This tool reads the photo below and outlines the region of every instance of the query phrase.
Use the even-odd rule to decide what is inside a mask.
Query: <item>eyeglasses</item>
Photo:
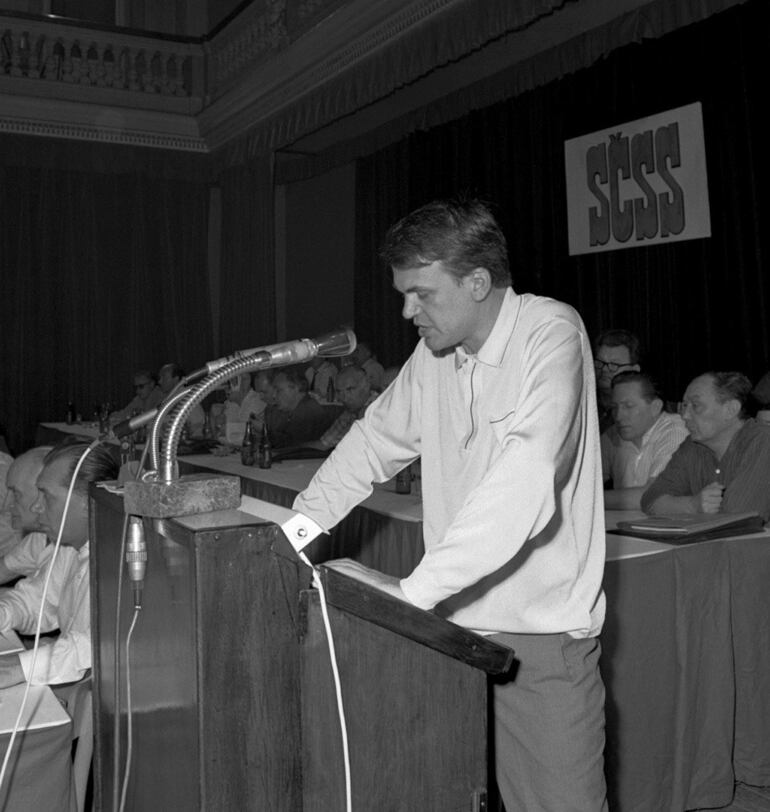
[[[632,366],[632,364],[628,363],[606,362],[599,359],[594,359],[594,367],[597,372],[601,372],[606,369],[610,374],[614,374],[624,367]]]

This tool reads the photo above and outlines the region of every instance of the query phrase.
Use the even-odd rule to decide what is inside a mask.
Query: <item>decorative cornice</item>
[[[162,134],[157,132],[143,132],[135,130],[115,129],[106,127],[64,123],[49,122],[30,119],[19,119],[0,117],[0,132],[116,144],[203,153],[208,152],[208,146],[203,138],[186,136]]]

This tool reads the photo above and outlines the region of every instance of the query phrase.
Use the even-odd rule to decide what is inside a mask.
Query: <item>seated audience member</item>
[[[251,414],[255,414],[260,420],[265,409],[265,402],[259,394],[251,387],[251,373],[246,372],[230,380],[224,410],[225,417],[227,421],[244,423],[249,420]]]
[[[684,393],[682,415],[690,435],[673,455],[667,466],[642,496],[641,505],[646,512],[661,515],[681,513],[758,512],[767,521],[770,517],[770,427],[756,422],[745,414],[745,405],[751,391],[751,382],[741,372],[710,372],[694,378]]]
[[[383,383],[384,367],[377,360],[373,354],[369,345],[365,342],[359,341],[350,358],[351,363],[361,367],[365,372],[369,380],[371,388],[378,393],[382,391],[383,387]]]
[[[166,363],[160,369],[158,375],[158,386],[163,394],[163,399],[167,398],[170,393],[178,386],[185,374],[181,367],[175,363]],[[190,433],[197,436],[201,434],[205,420],[205,413],[200,403],[197,403],[193,408],[188,418],[187,423]]]
[[[267,425],[271,443],[274,448],[298,445],[317,440],[334,421],[341,411],[338,406],[322,405],[308,395],[306,379],[303,372],[295,367],[287,367],[278,370],[273,379],[276,395],[276,408],[269,413]]]
[[[616,374],[612,381],[612,407],[615,424],[601,435],[602,464],[605,482],[611,481],[613,487],[605,491],[605,508],[621,510],[639,509],[641,495],[667,464],[675,451],[687,436],[688,432],[680,416],[663,412],[663,401],[654,381],[646,374],[630,370]]]
[[[309,393],[318,400],[323,401],[328,401],[329,387],[331,382],[333,392],[335,379],[338,372],[337,366],[329,359],[324,357],[316,356],[307,367],[306,371],[306,375],[309,385]]]
[[[140,414],[156,407],[162,402],[164,395],[163,391],[156,384],[155,376],[150,371],[142,370],[134,374],[134,384],[135,396],[124,408],[110,413],[109,420],[114,423],[124,420],[135,414]]]
[[[0,688],[30,679],[33,684],[58,684],[78,681],[91,667],[91,642],[90,623],[88,482],[116,478],[118,471],[114,456],[106,447],[96,446],[81,465],[61,533],[61,545],[54,562],[47,593],[42,628],[43,633],[59,629],[60,634],[54,641],[41,643],[37,654],[34,673],[30,674],[34,652],[30,650],[16,655],[6,655],[0,662]],[[68,443],[56,447],[46,455],[37,483],[39,494],[31,509],[38,514],[39,526],[54,543],[64,520],[64,510],[70,481],[79,458],[88,447],[87,443]],[[47,572],[45,566],[34,575],[21,580],[0,598],[0,630],[14,629],[24,634],[35,633]]]
[[[361,367],[355,366],[346,366],[338,374],[336,380],[336,399],[345,408],[321,437],[319,443],[322,448],[329,449],[334,448],[350,428],[355,421],[363,416],[367,407],[377,398],[377,394],[372,391],[367,375]]]
[[[613,425],[612,406],[612,379],[618,372],[626,370],[640,371],[640,340],[632,333],[623,329],[608,329],[599,334],[594,342],[594,363],[597,385],[597,405],[599,414],[600,432],[604,432]]]
[[[48,545],[45,533],[39,532],[38,515],[32,508],[38,496],[36,481],[43,468],[43,460],[51,450],[51,446],[42,446],[29,450],[14,460],[7,473],[7,496],[3,506],[3,513],[7,513],[10,522],[16,534],[16,541],[13,546],[5,550],[0,558],[0,583],[6,583],[20,576],[33,575],[48,559],[52,548]]]

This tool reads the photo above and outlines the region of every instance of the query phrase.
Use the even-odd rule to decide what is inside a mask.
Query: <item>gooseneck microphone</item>
[[[313,339],[304,338],[260,347],[241,350],[215,360],[207,362],[205,366],[185,377],[184,382],[185,386],[209,375],[237,360],[263,353],[269,356],[264,366],[285,366],[310,360],[316,356],[329,357],[339,357],[348,355],[354,351],[357,343],[355,335],[352,330],[342,327]]]

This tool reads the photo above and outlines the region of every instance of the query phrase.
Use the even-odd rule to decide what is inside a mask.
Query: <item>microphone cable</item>
[[[352,812],[351,773],[347,729],[343,703],[341,685],[335,647],[328,612],[325,590],[317,569],[309,560],[303,551],[299,551],[298,554],[301,560],[312,570],[312,581],[319,593],[323,621],[326,634],[335,689],[343,752],[344,771],[345,783],[346,812]]]

